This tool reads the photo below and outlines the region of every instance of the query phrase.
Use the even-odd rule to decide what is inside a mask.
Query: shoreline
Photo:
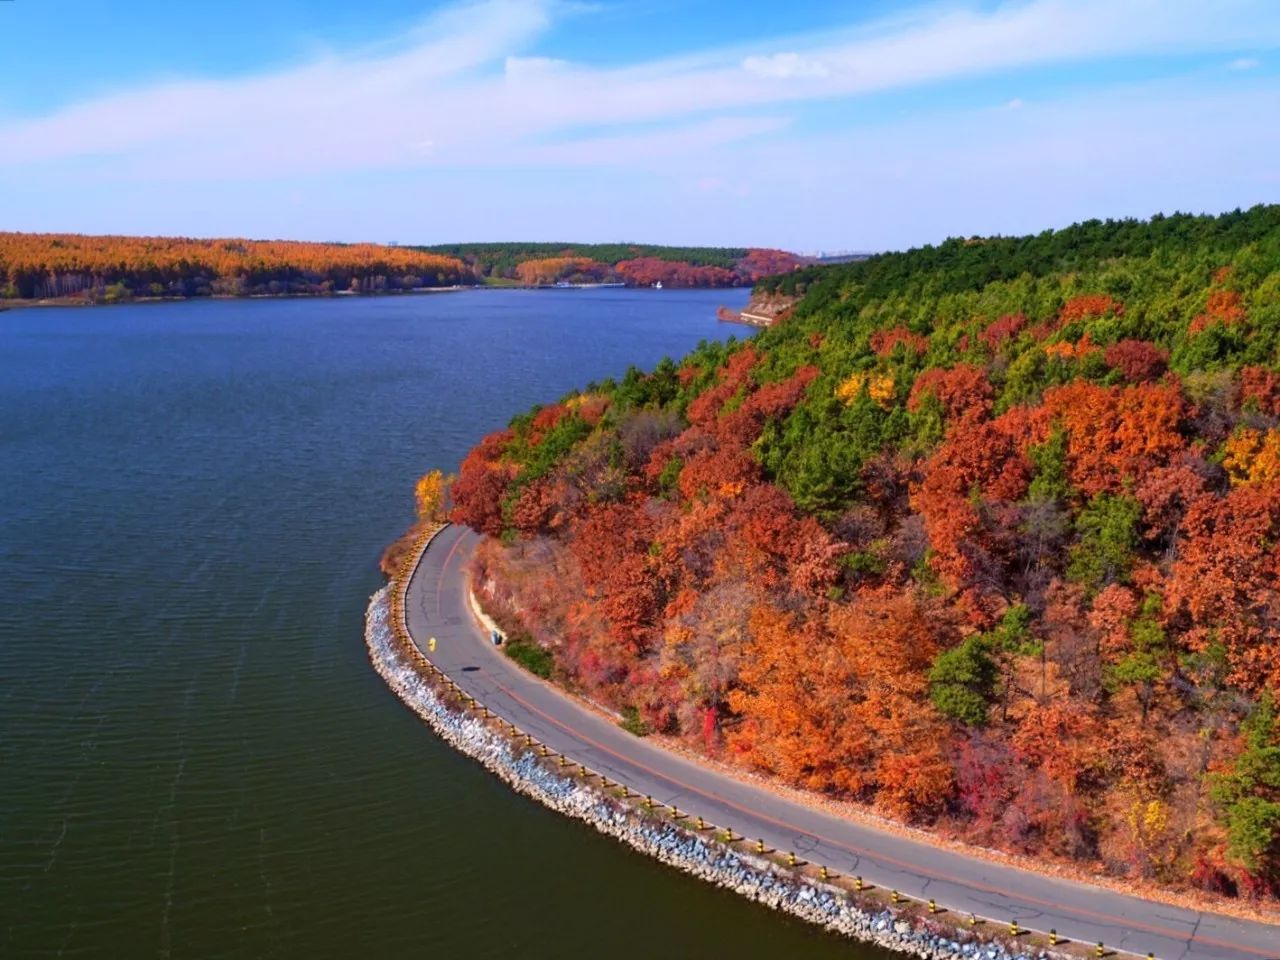
[[[496,290],[518,290],[543,292],[559,290],[588,290],[611,289],[642,290],[652,289],[645,286],[607,283],[562,287],[514,284],[479,284],[457,285],[371,292],[333,291],[325,293],[272,293],[237,295],[217,294],[206,296],[181,297],[153,296],[134,297],[109,302],[89,300],[79,297],[67,297],[34,299],[14,298],[0,299],[0,312],[12,309],[117,307],[117,306],[218,301],[310,299],[376,298]],[[672,292],[750,289],[750,287],[672,287],[653,292]]]
[[[89,300],[81,297],[66,297],[33,299],[13,298],[0,299],[0,311],[10,308],[73,307],[110,307],[130,305],[219,301],[304,299],[371,298],[421,294],[450,293],[481,289],[483,285],[451,285],[440,287],[426,287],[403,290],[371,292],[333,291],[325,293],[294,293],[229,295],[225,294],[185,297],[153,296],[132,297],[109,302]]]
[[[404,602],[406,588],[430,543],[445,525],[421,534],[401,571],[371,597],[365,617],[365,639],[371,664],[401,701],[455,749],[478,762],[516,791],[685,873],[843,936],[928,960],[1075,960],[1085,955],[1086,944],[1061,942],[1053,948],[1025,928],[1011,928],[1006,939],[1001,922],[992,918],[942,919],[925,903],[871,886],[851,888],[853,878],[818,872],[810,863],[785,860],[778,851],[757,851],[743,838],[709,825],[696,830],[685,815],[652,802],[553,752],[492,715],[429,662],[408,636]]]

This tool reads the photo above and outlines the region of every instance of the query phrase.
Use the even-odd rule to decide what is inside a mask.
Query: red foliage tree
[[[1027,318],[1021,313],[1003,315],[986,327],[980,337],[983,343],[992,351],[997,351],[1004,343],[1013,339],[1027,326]]]
[[[617,263],[614,268],[627,284],[634,286],[651,286],[660,282],[667,287],[724,287],[733,286],[740,281],[732,270],[714,266],[695,266],[685,262],[671,261],[650,257],[639,257]]]
[[[940,403],[946,416],[950,418],[987,416],[992,409],[993,392],[985,371],[968,364],[958,364],[948,369],[932,368],[920,374],[913,385],[908,402],[908,409],[914,412],[919,409],[924,396],[931,395]]]
[[[1205,493],[1192,502],[1183,521],[1180,554],[1169,575],[1167,604],[1174,617],[1186,620],[1182,640],[1190,650],[1202,653],[1218,646],[1225,651],[1230,670],[1229,681],[1253,692],[1265,686],[1280,694],[1280,589],[1280,573],[1273,544],[1280,538],[1280,483],[1235,486],[1224,498]]]
[[[487,435],[476,447],[471,450],[461,464],[459,475],[452,488],[453,510],[451,516],[454,521],[465,524],[480,532],[493,536],[501,535],[505,525],[502,508],[502,503],[515,472],[514,468],[500,461],[507,444],[515,437],[512,430],[504,430]]]
[[[1247,408],[1253,408],[1263,413],[1273,416],[1280,416],[1280,374],[1271,369],[1258,366],[1246,366],[1241,368],[1239,375],[1241,404]]]
[[[737,270],[744,275],[747,280],[753,282],[763,277],[791,272],[803,265],[805,261],[797,255],[781,250],[762,248],[751,248],[737,265]]]
[[[928,338],[922,335],[913,333],[903,326],[899,326],[891,329],[874,331],[870,337],[870,345],[873,351],[882,358],[887,357],[893,353],[895,349],[901,346],[908,352],[917,356],[922,356],[928,350],[929,342]]]
[[[1158,347],[1148,341],[1127,339],[1110,345],[1104,351],[1104,361],[1110,367],[1118,371],[1129,381],[1135,383],[1157,380],[1167,368],[1169,356],[1168,351]]]
[[[984,564],[992,545],[984,536],[984,504],[1002,501],[1011,502],[1022,498],[1031,476],[1031,465],[1022,454],[1018,440],[996,422],[970,420],[960,421],[948,434],[943,444],[924,466],[923,479],[911,493],[911,504],[920,514],[935,553],[932,561],[935,569],[958,585],[970,580]]]

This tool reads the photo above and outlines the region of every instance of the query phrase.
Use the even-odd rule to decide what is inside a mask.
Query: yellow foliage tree
[[[415,487],[415,498],[419,520],[427,522],[442,522],[446,511],[445,507],[449,489],[454,479],[452,475],[447,476],[437,469],[429,472],[420,478]]]
[[[1129,830],[1129,840],[1143,865],[1149,869],[1160,870],[1173,853],[1169,839],[1170,811],[1168,804],[1160,799],[1135,799],[1128,808],[1125,819]]]
[[[894,379],[886,374],[878,374],[859,372],[851,375],[838,385],[835,392],[836,397],[848,404],[853,402],[865,387],[871,399],[881,406],[887,406],[892,402],[894,395]]]
[[[1223,448],[1223,466],[1234,485],[1259,483],[1280,479],[1280,431],[1270,430],[1265,432],[1250,428],[1241,428],[1227,440]]]

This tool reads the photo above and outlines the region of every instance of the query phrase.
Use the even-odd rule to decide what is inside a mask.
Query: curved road
[[[793,851],[807,861],[922,900],[933,899],[944,909],[1047,932],[1053,928],[1066,939],[1171,960],[1254,960],[1280,957],[1280,927],[1169,906],[980,859],[974,859],[802,805],[687,760],[633,736],[523,671],[494,647],[469,612],[464,565],[480,538],[466,527],[450,526],[441,531],[421,557],[406,590],[406,617],[411,638],[436,666],[480,703],[561,754],[654,799],[781,851]],[[438,639],[435,651],[428,651],[429,637]]]

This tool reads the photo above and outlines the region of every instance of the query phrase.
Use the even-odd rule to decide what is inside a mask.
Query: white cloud
[[[1008,101],[1005,105],[1006,109],[1014,110],[1022,108],[1024,106],[1024,102],[1021,98],[1015,97]]]
[[[85,101],[38,119],[0,123],[0,166],[76,156],[118,156],[132,159],[136,172],[164,176],[263,175],[323,169],[341,170],[396,165],[416,155],[423,140],[437,140],[434,128],[454,112],[441,106],[450,88],[460,83],[475,84],[475,73],[539,37],[551,25],[547,4],[538,0],[488,0],[442,11],[413,32],[409,46],[341,56],[328,55],[301,66],[272,73],[222,80],[195,80],[171,82]]]
[[[830,75],[831,69],[821,60],[804,57],[793,52],[775,54],[768,56],[747,56],[742,62],[742,67],[747,73],[762,77],[784,79],[800,77],[811,78],[822,78]]]
[[[563,143],[541,146],[527,146],[522,153],[522,164],[532,166],[565,167],[590,167],[605,166],[623,168],[647,165],[653,161],[724,149],[785,128],[789,121],[778,117],[716,117],[709,119],[663,127],[659,129],[591,137],[582,137]]]
[[[630,240],[839,249],[884,249],[935,241],[949,235],[1033,232],[1095,216],[1147,216],[1158,211],[1214,211],[1280,200],[1280,129],[1256,119],[1280,114],[1280,92],[1262,84],[1209,93],[1198,76],[1186,80],[1078,93],[1059,99],[1037,96],[1033,108],[935,111],[823,134],[796,129],[723,140],[737,132],[686,124],[627,156],[644,131],[591,139],[596,162],[577,166],[568,178],[481,166],[425,176],[370,177],[357,173],[301,179],[284,190],[271,181],[189,183],[147,180],[111,184],[107,190],[91,171],[82,184],[60,167],[34,172],[6,203],[6,225],[12,229],[35,229],[422,241],[513,239],[553,235],[584,240]],[[50,199],[78,189],[76,206],[54,206]],[[294,188],[307,200],[300,206],[280,202]],[[702,137],[698,151],[680,149],[686,138]],[[606,164],[633,163],[616,171]]]
[[[1245,71],[1257,68],[1261,65],[1260,59],[1244,57],[1235,59],[1228,64],[1228,69],[1239,71]]]
[[[761,158],[771,141],[799,171],[821,162],[805,152],[819,147],[790,130],[785,106],[1035,67],[1132,55],[1252,50],[1280,44],[1280,23],[1265,0],[1228,0],[1211,6],[1196,0],[1033,0],[965,10],[954,6],[928,8],[847,32],[788,38],[679,58],[600,68],[537,55],[537,46],[568,6],[555,0],[484,0],[440,12],[400,42],[342,53],[330,51],[298,67],[223,80],[199,79],[162,83],[77,103],[32,120],[0,120],[0,176],[47,174],[79,164],[88,174],[87,196],[102,193],[102,183],[209,183],[356,175],[372,171],[426,171],[435,186],[462,170],[534,167],[644,169],[660,174],[678,169],[685,184],[689,169],[712,170],[738,163],[740,154]],[[763,180],[759,168],[716,177],[739,188],[701,191],[722,198]],[[925,170],[909,153],[897,152],[891,171],[897,183]],[[1023,100],[1014,98],[1000,116],[1043,115],[1038,97],[1035,111],[1017,110]],[[849,133],[845,153],[866,150],[871,135]],[[940,124],[922,115],[911,129],[922,132]],[[1040,135],[1061,142],[1048,126]]]
[[[561,59],[542,57],[517,57],[511,56],[506,58],[504,72],[508,80],[519,81],[540,77],[562,70],[567,69],[570,65],[568,61]]]

